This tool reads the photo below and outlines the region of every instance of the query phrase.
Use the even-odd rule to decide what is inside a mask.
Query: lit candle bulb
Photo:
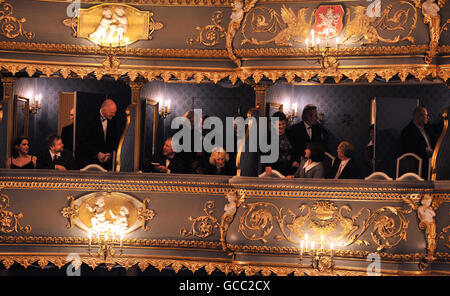
[[[324,235],[321,235],[321,250],[325,249],[324,248]]]
[[[170,113],[170,110],[171,100],[167,100],[166,103],[167,108],[167,112]]]
[[[311,241],[311,250],[314,251],[315,247],[315,242],[313,241]]]
[[[297,109],[298,105],[299,104],[295,103],[293,105],[294,116],[297,116]]]
[[[311,30],[311,41],[313,47],[314,45],[314,30]]]
[[[309,42],[307,37],[305,40],[306,49],[308,52],[309,48]]]
[[[308,234],[305,234],[305,246],[307,250],[308,247]]]
[[[128,38],[125,38],[126,51],[127,53],[129,40]]]
[[[325,32],[326,34],[326,46],[328,47],[329,32],[329,31],[327,28]]]

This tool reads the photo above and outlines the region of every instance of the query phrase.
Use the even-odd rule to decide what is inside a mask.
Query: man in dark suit
[[[401,150],[403,154],[409,152],[414,153],[422,159],[422,177],[426,179],[428,171],[428,158],[432,156],[433,150],[436,142],[436,138],[428,124],[428,112],[426,108],[422,106],[415,108],[412,121],[402,130],[401,137]]]
[[[360,171],[353,157],[355,148],[352,144],[346,141],[342,141],[338,146],[337,150],[338,156],[339,161],[335,161],[333,167],[329,176],[330,178],[339,179],[360,179],[361,175]]]
[[[165,142],[163,148],[163,156],[160,160],[160,162],[143,165],[146,167],[142,170],[145,172],[156,172],[169,174],[174,173],[186,173],[187,171],[186,163],[180,154],[175,153],[172,147],[172,138],[168,138]]]
[[[101,104],[100,112],[94,115],[91,119],[83,120],[83,122],[78,139],[79,143],[77,143],[77,155],[80,166],[81,167],[91,164],[98,164],[108,170],[112,168],[113,151],[115,151],[117,147],[117,127],[115,117],[117,110],[117,105],[112,99],[107,99]]]
[[[304,107],[302,114],[302,121],[292,126],[287,130],[288,139],[292,139],[293,151],[293,159],[294,161],[293,166],[298,168],[300,162],[305,152],[306,144],[310,142],[318,142],[322,144],[323,148],[327,151],[326,138],[326,132],[324,128],[318,123],[318,116],[317,107],[313,105],[309,104]]]
[[[44,150],[38,155],[36,169],[45,169],[68,170],[75,170],[76,168],[75,162],[71,151],[63,149],[64,145],[60,136],[56,135],[51,135],[48,139],[48,148]]]
[[[71,108],[69,115],[70,120],[71,124],[66,126],[62,128],[61,134],[61,138],[64,145],[64,148],[73,152],[73,145],[74,117],[74,108]]]

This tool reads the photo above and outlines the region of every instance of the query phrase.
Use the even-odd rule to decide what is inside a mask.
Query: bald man
[[[423,170],[422,173],[422,177],[426,179],[428,171],[428,160],[431,156],[436,142],[436,138],[433,132],[428,124],[428,120],[429,116],[426,107],[420,106],[414,109],[412,121],[402,130],[401,137],[401,143],[402,153],[406,153],[410,152],[414,153],[419,156],[423,160],[422,165]]]
[[[102,104],[98,114],[89,120],[85,122],[83,130],[80,133],[79,143],[77,143],[77,156],[81,168],[92,163],[98,164],[108,170],[112,169],[112,161],[113,153],[117,148],[117,129],[115,119],[114,121],[117,110],[117,105],[112,99],[106,99]]]

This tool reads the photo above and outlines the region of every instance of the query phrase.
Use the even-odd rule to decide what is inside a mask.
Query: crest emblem
[[[326,37],[328,31],[328,37],[331,38],[337,37],[340,34],[343,27],[344,10],[341,5],[328,5],[326,6],[321,6],[316,10],[315,17],[315,22],[313,27],[315,34],[321,37]]]

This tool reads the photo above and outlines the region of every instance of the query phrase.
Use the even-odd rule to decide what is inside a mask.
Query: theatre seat
[[[393,180],[393,179],[383,172],[373,172],[373,173],[365,178],[365,180]]]
[[[79,170],[82,171],[97,171],[106,172],[108,171],[99,165],[97,164],[90,164],[86,166],[83,168]]]
[[[396,173],[396,179],[397,179],[402,175],[406,173],[411,172],[416,174],[420,177],[422,177],[422,159],[415,154],[413,153],[406,153],[397,158]]]
[[[409,172],[404,174],[398,178],[395,179],[400,181],[403,180],[419,181],[423,181],[425,180],[415,173]]]

